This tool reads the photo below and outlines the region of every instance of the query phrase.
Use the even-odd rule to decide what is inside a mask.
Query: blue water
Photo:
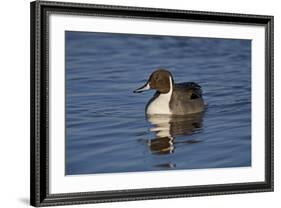
[[[209,168],[240,167],[251,166],[251,40],[245,40],[200,38],[95,33],[78,32],[66,32],[66,160],[66,175],[80,174],[167,170]],[[148,119],[145,116],[145,105],[153,95],[153,91],[134,95],[133,90],[145,83],[149,75],[156,69],[161,67],[171,71],[176,82],[182,82],[191,81],[196,82],[202,86],[204,98],[208,105],[207,110],[202,114],[173,119],[162,116]]]

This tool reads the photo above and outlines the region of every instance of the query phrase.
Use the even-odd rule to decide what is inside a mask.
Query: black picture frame
[[[269,16],[242,14],[208,12],[147,8],[116,6],[58,2],[35,1],[31,3],[31,77],[31,144],[31,171],[30,178],[31,182],[30,189],[30,205],[36,206],[69,205],[75,204],[109,202],[151,199],[212,195],[273,191],[273,82],[273,16]],[[92,15],[133,18],[158,19],[164,20],[185,21],[247,25],[260,25],[265,27],[266,34],[265,47],[265,156],[265,182],[256,182],[215,185],[186,186],[166,188],[156,188],[138,189],[114,191],[84,192],[77,193],[49,194],[49,94],[48,41],[48,13],[60,12],[65,14]]]

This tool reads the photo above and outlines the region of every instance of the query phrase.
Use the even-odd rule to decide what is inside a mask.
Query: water
[[[251,166],[251,40],[245,40],[198,38],[95,33],[79,32],[66,32],[66,175],[83,174],[186,169],[238,167]],[[132,91],[145,83],[151,72],[160,67],[170,70],[174,76],[175,82],[182,82],[191,81],[196,82],[202,86],[204,98],[208,104],[208,108],[204,113],[186,117],[173,119],[163,116],[154,117],[147,119],[145,115],[145,105],[153,95],[153,91],[135,95]]]

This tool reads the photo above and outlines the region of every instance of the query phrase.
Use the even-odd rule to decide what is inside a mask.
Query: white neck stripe
[[[156,114],[164,114],[168,115],[171,114],[170,105],[169,105],[171,98],[173,89],[173,85],[172,81],[171,76],[169,76],[170,84],[170,89],[168,93],[160,93],[160,95],[151,102],[147,108],[147,112],[146,113],[151,115]]]

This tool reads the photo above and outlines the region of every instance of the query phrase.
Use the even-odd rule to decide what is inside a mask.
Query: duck
[[[202,93],[202,90],[200,85],[194,82],[175,83],[171,72],[165,69],[157,69],[150,75],[148,81],[144,85],[133,91],[135,93],[140,93],[151,89],[156,90],[153,96],[148,102],[145,108],[146,115],[185,115],[197,113],[205,111],[205,105]]]

